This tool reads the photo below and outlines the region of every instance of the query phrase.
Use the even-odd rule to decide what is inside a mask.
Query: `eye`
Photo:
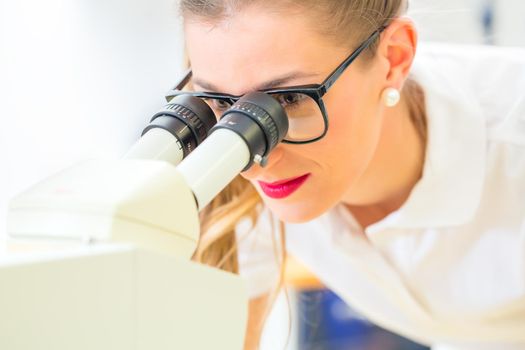
[[[230,103],[226,101],[218,99],[208,98],[210,99],[206,99],[206,102],[215,113],[219,116],[231,107]]]
[[[301,102],[305,97],[305,95],[298,93],[283,93],[275,96],[278,101],[282,106],[284,108],[292,107],[293,106]]]

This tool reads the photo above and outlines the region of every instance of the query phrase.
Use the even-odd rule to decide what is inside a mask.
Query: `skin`
[[[327,135],[320,141],[304,145],[281,144],[273,151],[265,168],[255,165],[242,175],[254,184],[267,206],[283,221],[297,223],[314,219],[339,203],[344,203],[364,228],[376,222],[401,206],[421,176],[425,149],[410,121],[407,107],[403,100],[393,108],[385,107],[381,95],[385,88],[392,87],[401,90],[407,78],[416,50],[417,36],[413,23],[409,18],[402,17],[397,19],[383,32],[376,56],[365,65],[358,59],[344,73],[323,98],[327,108],[330,125]],[[288,16],[254,7],[244,9],[217,23],[208,23],[197,18],[185,20],[185,31],[187,48],[195,79],[194,85],[197,90],[208,90],[238,95],[266,87],[268,82],[276,82],[279,87],[322,82],[336,66],[346,58],[352,49],[322,37],[305,16]],[[283,199],[270,199],[261,191],[258,180],[270,183],[307,174],[311,174],[307,181],[292,195]]]

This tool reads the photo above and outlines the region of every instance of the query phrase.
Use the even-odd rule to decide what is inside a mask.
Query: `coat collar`
[[[468,85],[468,79],[465,73],[466,69],[459,60],[439,56],[439,52],[431,50],[422,56],[418,53],[414,62],[411,73],[414,79],[422,85],[425,95],[427,112],[428,140],[423,175],[401,208],[366,229],[368,235],[390,228],[425,228],[455,226],[463,224],[473,217],[479,204],[483,188],[486,158],[486,127],[482,109]]]

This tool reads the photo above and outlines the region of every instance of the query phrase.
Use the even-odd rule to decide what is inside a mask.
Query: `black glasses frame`
[[[305,144],[314,142],[323,138],[327,134],[329,123],[326,108],[322,98],[352,62],[359,56],[361,52],[368,48],[370,45],[380,34],[387,26],[383,26],[375,31],[336,68],[321,84],[313,84],[261,90],[259,91],[270,94],[299,93],[309,96],[316,102],[322,113],[324,121],[324,131],[320,136],[306,141],[298,141],[284,140],[281,142],[292,144]],[[192,76],[192,72],[190,68],[185,74],[181,81],[176,84],[174,88],[167,92],[165,96],[168,102],[174,97],[180,95],[189,95],[201,98],[209,98],[223,101],[232,105],[243,96],[219,93],[207,92],[181,91],[188,83]]]

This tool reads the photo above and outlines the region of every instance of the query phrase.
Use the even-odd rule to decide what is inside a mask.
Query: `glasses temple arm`
[[[342,73],[359,55],[363,51],[367,48],[386,27],[387,26],[382,26],[371,34],[369,38],[364,41],[341,65],[334,70],[322,84],[322,94],[326,93],[327,90],[334,84],[337,79]]]

